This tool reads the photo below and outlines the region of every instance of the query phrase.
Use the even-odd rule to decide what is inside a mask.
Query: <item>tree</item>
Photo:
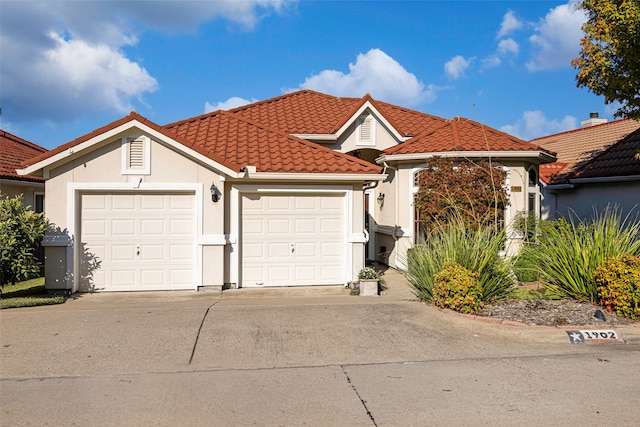
[[[23,205],[21,195],[13,198],[0,196],[0,285],[3,286],[8,283],[15,284],[16,281],[29,279],[38,275],[40,271],[40,263],[37,258],[36,252],[45,232],[49,226],[49,222],[44,218],[42,213],[36,213],[29,207]]]
[[[455,218],[460,218],[475,229],[481,225],[493,225],[497,227],[504,217],[504,210],[508,203],[506,191],[504,187],[506,172],[501,168],[492,166],[486,160],[475,163],[469,160],[438,157],[434,157],[426,161],[426,166],[419,174],[419,189],[413,201],[418,214],[420,225],[428,230],[434,224],[446,223]]]
[[[576,77],[578,87],[586,87],[597,95],[603,95],[606,103],[620,102],[621,106],[616,112],[614,116],[640,119],[640,0],[583,0],[577,7],[585,11],[588,19],[582,26],[584,36],[581,40],[581,49],[580,56],[572,60],[571,65],[579,71]]]

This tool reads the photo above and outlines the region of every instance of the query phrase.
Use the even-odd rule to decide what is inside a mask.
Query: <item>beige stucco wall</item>
[[[224,190],[224,186],[219,173],[196,162],[175,151],[171,148],[151,138],[150,155],[150,175],[126,175],[122,173],[121,137],[141,135],[139,131],[133,130],[109,139],[103,143],[95,145],[90,153],[71,155],[71,160],[59,166],[54,165],[48,170],[49,178],[46,182],[47,196],[45,210],[47,217],[65,234],[71,239],[75,238],[76,230],[70,229],[70,209],[76,205],[75,225],[79,224],[78,194],[89,188],[98,188],[102,191],[110,191],[110,188],[122,191],[135,191],[140,180],[139,190],[161,191],[164,186],[173,186],[177,184],[202,185],[200,206],[202,206],[200,228],[202,232],[200,236],[196,236],[196,240],[224,240],[224,202],[212,203],[209,188],[213,182],[219,189]],[[209,244],[205,243],[198,249],[202,255],[203,270],[201,277],[196,276],[198,285],[222,285],[224,280],[224,262],[223,243]],[[60,259],[62,251],[48,247],[44,249],[46,256],[46,283],[59,284],[62,279],[60,263],[73,263],[74,255],[64,260]],[[69,190],[71,183],[79,188],[74,196]],[[80,247],[81,242],[73,242],[74,249]],[[120,187],[128,183],[132,186],[125,189]],[[67,270],[72,269],[71,265],[67,265]]]

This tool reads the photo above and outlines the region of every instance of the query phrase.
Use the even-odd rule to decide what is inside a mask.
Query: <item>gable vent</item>
[[[360,125],[359,130],[360,128],[360,140],[363,141],[371,141],[371,121],[369,118],[368,120],[364,120]]]
[[[129,165],[128,165],[130,169],[143,169],[145,165],[144,156],[144,142],[141,138],[129,141]]]
[[[357,145],[375,145],[375,121],[370,115],[366,115],[359,118],[357,122]]]
[[[145,136],[139,136],[135,137],[126,137],[122,139],[122,173],[140,175],[150,174],[150,139]]]

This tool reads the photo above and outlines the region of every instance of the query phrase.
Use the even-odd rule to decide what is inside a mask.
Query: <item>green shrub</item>
[[[436,273],[440,272],[447,262],[457,263],[477,275],[482,291],[481,301],[486,301],[503,298],[514,284],[514,278],[508,263],[500,254],[504,244],[505,236],[504,231],[496,232],[491,226],[482,226],[477,229],[468,229],[462,221],[457,221],[440,228],[439,232],[433,233],[424,244],[410,249],[407,254],[408,279],[418,299],[425,301],[432,301]]]
[[[615,311],[617,315],[634,319],[640,318],[640,257],[627,254],[623,254],[621,257],[609,258],[601,266],[596,269],[595,278],[598,293],[601,305],[610,311]]]
[[[595,213],[591,222],[579,221],[572,215],[568,221],[561,219],[541,227],[538,239],[539,246],[535,252],[540,271],[540,279],[551,295],[560,298],[568,298],[595,303],[599,300],[594,274],[598,266],[602,265],[606,258],[619,256],[625,253],[640,256],[640,222],[630,220],[629,216],[623,218],[618,209],[608,208],[601,214]]]
[[[472,314],[481,309],[484,305],[482,301],[482,289],[477,279],[478,275],[472,272],[459,264],[455,263],[447,262],[441,271],[436,274],[433,292],[433,303],[439,307],[452,309],[459,312]]]
[[[537,258],[535,253],[538,249],[537,245],[525,244],[518,255],[513,259],[513,270],[517,278],[521,282],[532,282],[538,280],[539,276],[539,267]]]

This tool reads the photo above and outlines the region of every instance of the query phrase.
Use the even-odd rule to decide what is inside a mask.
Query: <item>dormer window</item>
[[[357,121],[356,131],[357,137],[356,145],[364,145],[375,146],[375,122],[374,118],[370,115],[365,115],[360,117]]]
[[[150,139],[145,136],[138,136],[136,137],[126,137],[122,139],[122,174],[128,174],[146,175],[150,174]]]

